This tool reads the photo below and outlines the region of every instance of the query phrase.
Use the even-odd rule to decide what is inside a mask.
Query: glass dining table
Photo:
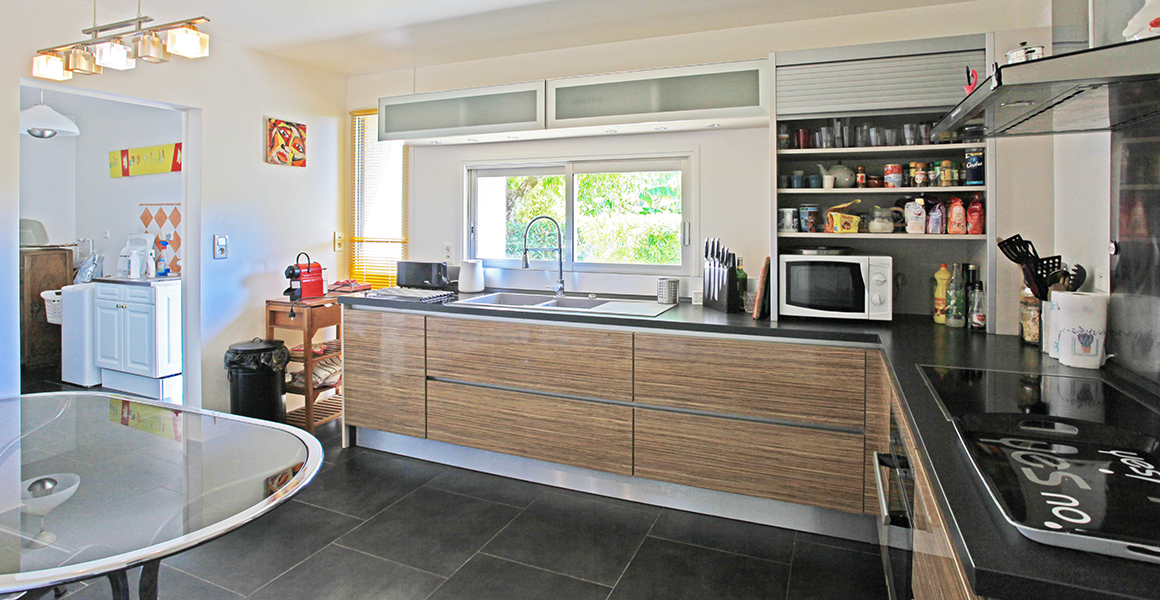
[[[143,600],[156,600],[159,561],[243,526],[287,500],[309,482],[322,463],[322,447],[310,433],[285,425],[103,392],[59,392],[0,399],[0,598],[37,599],[66,583],[102,576],[109,578],[115,600],[129,600],[128,568],[142,567],[138,596]]]

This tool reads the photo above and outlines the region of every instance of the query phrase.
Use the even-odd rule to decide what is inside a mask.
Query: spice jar
[[[950,187],[954,185],[954,172],[953,161],[949,160],[943,160],[941,163],[939,173],[940,178],[939,183],[939,187]]]
[[[866,188],[868,184],[867,179],[866,167],[862,165],[858,165],[856,169],[856,187],[861,188]]]
[[[1041,303],[1039,299],[1034,296],[1029,288],[1024,287],[1021,295],[1020,324],[1022,341],[1026,344],[1038,346],[1040,343],[1040,323]]]
[[[929,180],[926,163],[919,162],[917,163],[912,163],[914,166],[913,170],[914,176],[914,187],[929,187]]]

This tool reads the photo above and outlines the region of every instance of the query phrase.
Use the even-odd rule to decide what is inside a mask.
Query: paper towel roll
[[[1108,301],[1109,295],[1072,292],[1052,292],[1052,304],[1059,308],[1053,311],[1053,327],[1058,333],[1058,358],[1064,365],[1081,368],[1096,369],[1101,367],[1106,357],[1105,345]]]

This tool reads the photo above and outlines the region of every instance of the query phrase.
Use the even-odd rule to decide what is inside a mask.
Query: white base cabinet
[[[179,280],[142,285],[114,283],[98,283],[94,308],[96,335],[96,364],[99,368],[153,378],[167,377],[181,372],[181,286]]]

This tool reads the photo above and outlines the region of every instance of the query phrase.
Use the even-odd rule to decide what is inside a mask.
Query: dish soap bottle
[[[940,267],[933,277],[933,319],[935,323],[941,324],[945,324],[945,320],[947,295],[947,291],[952,274],[947,268],[946,263],[941,263]]]
[[[945,324],[949,327],[961,328],[966,326],[966,292],[960,263],[954,263],[951,279],[946,292],[946,301]]]

